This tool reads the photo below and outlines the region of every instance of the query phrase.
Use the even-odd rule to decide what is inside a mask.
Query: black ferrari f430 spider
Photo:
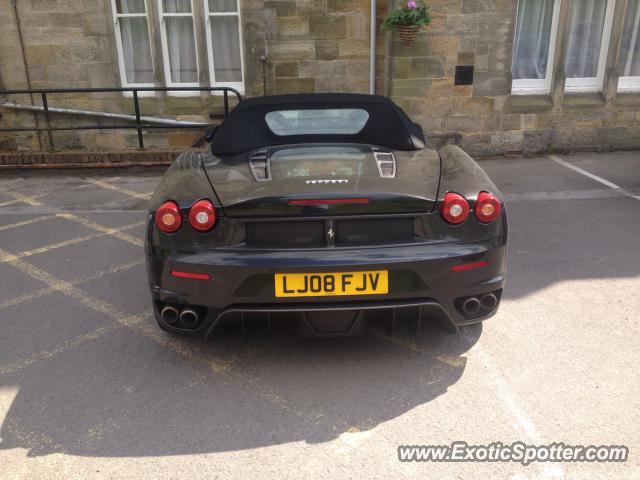
[[[409,318],[413,329],[429,319],[454,332],[459,326],[477,323],[495,314],[501,299],[505,273],[507,226],[503,197],[483,170],[461,148],[449,144],[437,150],[426,146],[423,131],[396,104],[384,97],[349,94],[313,94],[263,97],[241,101],[211,136],[207,151],[183,153],[169,168],[151,200],[145,252],[155,315],[160,328],[174,332],[209,336],[222,321],[243,322],[249,316],[263,316],[269,323],[283,313],[296,318],[304,333],[317,336],[353,335],[362,332],[368,318],[384,316],[392,329],[398,318]]]

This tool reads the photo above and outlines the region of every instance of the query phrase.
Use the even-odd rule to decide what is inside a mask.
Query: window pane
[[[618,70],[620,76],[640,76],[640,33],[639,29],[640,19],[640,0],[629,0],[628,9],[624,18],[623,33],[621,44],[620,55],[618,61]]]
[[[211,36],[214,66],[214,76],[215,82],[242,82],[241,60],[239,34],[238,16],[211,16]]]
[[[545,79],[547,71],[547,63],[549,55],[549,46],[553,16],[554,0],[520,0],[518,7],[517,29],[515,38],[512,69],[513,79]]]
[[[195,43],[192,17],[165,17],[168,54],[171,73],[171,82],[176,83],[198,83],[198,78],[197,63],[195,49]]]
[[[209,12],[233,12],[237,11],[237,0],[208,0],[209,4]]]
[[[293,147],[280,149],[273,153],[270,160],[270,167],[272,178],[276,179],[287,178],[318,176],[326,178],[330,176],[344,177],[349,176],[369,177],[380,178],[375,162],[371,156],[354,147],[333,146]]]
[[[153,83],[154,79],[146,17],[141,17],[125,18],[119,19],[126,77],[128,83]]]
[[[163,0],[163,9],[164,13],[191,13],[191,0]]]
[[[361,109],[311,109],[307,110],[289,110],[268,112],[265,116],[265,121],[272,132],[279,136],[290,135],[329,134],[342,134],[351,135],[359,133],[364,127],[369,118],[368,112]]]
[[[581,0],[572,2],[571,14],[569,24],[569,34],[565,68],[567,78],[592,78],[597,76],[607,2],[607,0]]]
[[[116,8],[118,13],[122,14],[141,13],[145,13],[145,5],[144,0],[116,0]]]

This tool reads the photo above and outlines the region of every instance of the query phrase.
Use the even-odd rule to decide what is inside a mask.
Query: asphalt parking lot
[[[508,280],[500,312],[481,326],[466,328],[454,336],[427,327],[416,338],[404,334],[391,338],[373,329],[363,337],[320,341],[300,339],[285,329],[276,328],[272,337],[246,341],[233,329],[207,342],[165,334],[153,323],[143,255],[143,235],[147,202],[159,179],[159,175],[98,175],[94,173],[0,178],[0,478],[306,478],[640,478],[640,351],[640,152],[485,160],[480,163],[506,195],[510,224]],[[627,445],[631,455],[626,463],[537,463],[526,467],[511,463],[400,463],[397,457],[397,445],[439,445],[458,440],[474,444],[522,441],[530,444]]]

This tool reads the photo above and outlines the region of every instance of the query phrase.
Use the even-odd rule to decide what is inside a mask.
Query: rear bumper
[[[288,251],[262,251],[218,250],[194,254],[169,252],[165,255],[147,255],[148,274],[157,321],[167,330],[198,335],[209,335],[222,320],[247,313],[267,314],[286,312],[299,314],[307,321],[313,316],[307,312],[319,312],[329,314],[333,312],[354,312],[352,325],[356,331],[368,313],[388,310],[394,319],[397,311],[408,312],[419,322],[433,317],[455,332],[458,326],[480,322],[496,313],[497,307],[469,316],[462,311],[461,304],[465,298],[496,292],[499,301],[504,282],[506,259],[506,246],[502,238],[470,243],[448,243],[369,248],[327,249]],[[274,273],[317,272],[379,270],[389,270],[389,293],[384,295],[368,295],[340,297],[275,298]],[[186,329],[177,324],[167,324],[159,315],[164,305],[174,305],[178,307],[198,306],[203,317],[195,328]],[[210,274],[211,279],[206,281],[172,277],[171,270]],[[486,260],[488,265],[477,269],[452,273],[452,266]],[[327,333],[317,329],[317,313],[315,326],[311,325],[310,333],[322,335]],[[353,328],[332,334],[353,333]]]

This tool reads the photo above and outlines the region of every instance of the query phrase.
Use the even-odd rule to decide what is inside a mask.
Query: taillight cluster
[[[190,225],[196,230],[200,232],[205,232],[211,230],[215,225],[217,218],[216,210],[211,201],[204,199],[195,202],[190,208],[188,218]],[[167,201],[160,206],[156,211],[155,216],[155,223],[162,232],[169,233],[173,233],[179,230],[183,222],[182,216],[178,205],[172,201]]]
[[[440,209],[441,215],[448,223],[456,225],[464,222],[469,215],[471,209],[467,200],[462,196],[456,193],[448,192],[445,196]],[[488,192],[483,191],[479,193],[474,207],[474,214],[480,223],[487,224],[491,223],[497,219],[501,212],[501,204],[497,197]]]

